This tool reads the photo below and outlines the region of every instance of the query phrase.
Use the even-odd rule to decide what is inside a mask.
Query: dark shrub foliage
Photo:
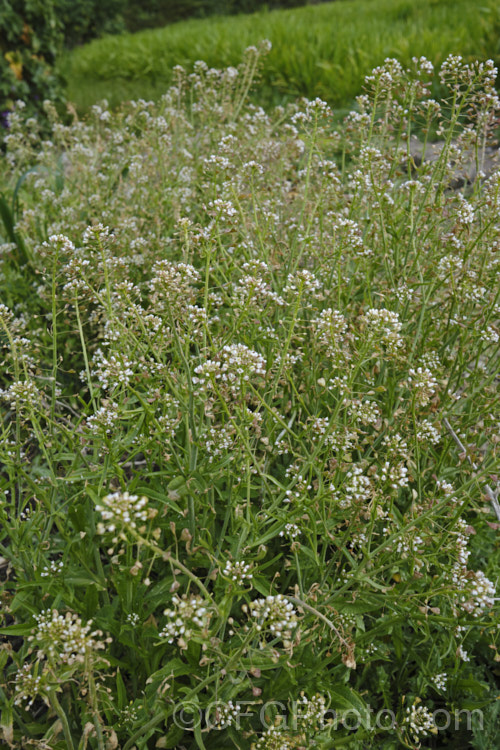
[[[63,40],[62,26],[57,16],[54,0],[0,0],[0,111],[2,115],[2,124],[6,125],[8,113],[16,100],[23,100],[27,107],[27,112],[34,114],[41,111],[44,99],[62,100],[62,83],[54,73],[52,67]]]
[[[125,30],[122,15],[127,5],[127,0],[69,0],[54,0],[58,18],[63,26],[65,43],[66,47],[73,47],[86,42],[93,38],[109,33],[118,33]]]
[[[124,18],[127,27],[131,32],[143,28],[159,26],[191,17],[202,17],[216,14],[221,15],[228,15],[240,13],[250,13],[267,6],[269,9],[298,7],[310,4],[316,4],[326,0],[170,0],[125,0]]]

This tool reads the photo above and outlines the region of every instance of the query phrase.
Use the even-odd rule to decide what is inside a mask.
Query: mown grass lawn
[[[374,66],[381,64],[386,57],[396,57],[407,65],[413,56],[425,55],[438,66],[448,54],[461,54],[470,60],[492,58],[499,61],[500,8],[495,0],[473,3],[466,0],[337,0],[337,2],[282,11],[262,12],[249,16],[190,20],[159,29],[101,39],[74,51],[62,63],[61,70],[68,78],[68,96],[83,111],[100,98],[106,98],[112,106],[129,99],[158,99],[172,82],[172,67],[183,64],[189,71],[196,60],[203,60],[211,67],[218,68],[238,64],[244,49],[266,38],[272,42],[273,48],[260,79],[259,102],[275,103],[299,96],[321,97],[336,107],[349,105],[361,91],[363,79]]]

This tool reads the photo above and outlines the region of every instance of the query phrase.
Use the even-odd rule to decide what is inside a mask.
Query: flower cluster
[[[435,685],[438,690],[445,690],[448,679],[448,675],[445,673],[440,673],[432,676],[432,681]]]
[[[233,582],[242,583],[245,579],[250,580],[254,577],[251,571],[252,565],[243,561],[235,561],[227,560],[223,571],[223,575],[229,577]]]
[[[315,277],[313,273],[305,269],[303,269],[293,274],[289,274],[287,278],[287,282],[284,288],[284,293],[294,296],[298,294],[311,294],[316,297],[318,297],[322,286],[321,282]]]
[[[314,731],[318,731],[324,728],[325,724],[326,702],[325,697],[318,693],[308,700],[303,691],[297,701],[297,710],[298,726],[307,732]]]
[[[424,419],[418,423],[416,432],[416,436],[419,441],[433,445],[437,445],[441,441],[441,436],[439,430],[434,426],[430,420]]]
[[[373,488],[371,479],[367,474],[362,466],[354,464],[350,470],[346,472],[344,481],[338,490],[332,484],[330,487],[334,497],[338,500],[340,508],[345,509],[350,507],[355,504],[366,502],[372,496]]]
[[[0,398],[2,398],[18,410],[24,410],[32,408],[38,404],[40,397],[40,393],[39,389],[33,380],[29,379],[26,380],[13,382],[7,389],[0,389]]]
[[[417,699],[412,706],[408,706],[402,723],[414,740],[418,740],[419,738],[428,736],[429,732],[436,733],[436,727],[432,715],[425,706],[419,705],[420,701]]]
[[[332,112],[328,104],[323,100],[317,97],[313,100],[305,100],[306,108],[305,106],[305,111],[300,111],[293,115],[291,119],[294,124],[307,124],[313,122],[320,117],[327,117],[332,115]]]
[[[375,67],[371,72],[371,74],[365,77],[365,83],[370,84],[377,90],[382,92],[391,90],[394,86],[402,81],[404,73],[404,69],[399,61],[393,58],[386,58],[381,66]]]
[[[194,369],[196,376],[192,378],[193,383],[199,385],[201,390],[210,388],[212,380],[229,385],[233,394],[237,394],[242,384],[248,382],[253,378],[259,376],[266,376],[266,363],[264,357],[260,354],[243,344],[224,345],[218,360],[208,360]]]
[[[148,498],[130,494],[126,492],[117,491],[102,498],[102,504],[96,505],[96,509],[101,515],[104,521],[109,522],[105,524],[99,523],[97,527],[98,534],[102,534],[106,532],[114,532],[118,526],[124,525],[133,529],[137,528],[137,523],[146,521],[155,515],[154,509],[148,509]]]
[[[401,487],[407,487],[409,482],[408,474],[408,470],[403,462],[398,462],[392,463],[388,461],[385,461],[381,468],[380,475],[381,480],[383,483],[388,482],[392,489],[397,489]]]
[[[408,380],[410,385],[411,390],[414,395],[417,404],[421,406],[427,405],[438,386],[437,380],[429,368],[420,366],[415,369],[410,367]]]
[[[212,463],[217,456],[221,456],[224,452],[229,451],[233,446],[235,441],[234,430],[231,425],[224,425],[217,428],[212,427],[208,428],[207,432],[203,437],[203,446],[207,452],[209,457],[209,463]]]
[[[184,263],[175,263],[165,260],[161,260],[154,264],[152,271],[153,277],[150,283],[150,289],[152,293],[151,300],[154,309],[163,310],[166,305],[171,312],[175,316],[185,310],[187,305],[192,305],[196,298],[196,286],[200,277],[199,273],[192,265]]]
[[[254,625],[257,631],[262,632],[267,632],[274,637],[278,637],[290,640],[291,636],[291,632],[297,625],[297,615],[292,603],[287,600],[283,595],[279,594],[274,596],[270,595],[265,598],[261,598],[254,601],[250,604],[249,612],[254,621]]]
[[[215,728],[219,730],[224,729],[232,725],[237,720],[240,715],[241,709],[240,705],[230,700],[224,703],[221,702],[216,704],[214,715],[214,719],[213,721]]]
[[[424,542],[421,536],[416,534],[410,540],[402,539],[397,543],[396,551],[401,557],[403,559],[411,558],[414,568],[419,571],[423,564],[421,557],[424,551]]]
[[[459,274],[463,267],[463,262],[461,258],[453,254],[449,254],[441,258],[438,263],[436,271],[437,276],[442,280],[446,279],[455,275]]]
[[[463,518],[458,518],[456,525],[456,529],[455,545],[457,552],[457,560],[452,569],[452,575],[455,582],[457,582],[460,576],[460,572],[467,566],[468,559],[470,555],[470,551],[468,548],[468,539],[471,529],[467,524]]]
[[[291,738],[282,732],[279,726],[270,726],[259,738],[253,747],[253,750],[292,750],[296,743]]]
[[[206,602],[198,595],[184,595],[180,598],[175,594],[172,598],[172,608],[168,608],[164,610],[164,615],[169,619],[159,634],[159,638],[166,639],[168,643],[173,643],[176,638],[179,648],[187,648],[187,641],[192,637],[194,633],[207,633],[211,617],[211,612]]]
[[[402,326],[398,313],[382,308],[381,309],[373,308],[367,311],[362,318],[366,328],[370,340],[384,345],[390,353],[395,353],[403,347],[403,339],[400,333]]]
[[[93,414],[87,417],[86,424],[90,431],[95,434],[103,433],[106,435],[110,435],[119,417],[118,410],[118,405],[109,401],[108,403],[104,404]]]
[[[279,532],[279,536],[284,537],[286,536],[289,540],[294,540],[301,535],[301,531],[298,525],[291,523],[287,523],[284,529]]]
[[[465,200],[461,194],[458,194],[457,198],[459,202],[459,207],[457,211],[457,218],[460,223],[464,225],[470,225],[474,223],[475,215],[474,209],[472,205],[466,200]]]
[[[120,385],[128,385],[131,381],[134,375],[134,371],[133,362],[123,353],[105,355],[99,347],[95,353],[93,359],[94,369],[91,370],[91,375],[96,376],[99,386],[106,390],[112,390]],[[80,376],[82,381],[86,382],[86,373],[83,371]]]
[[[262,261],[247,262],[243,264],[242,269],[245,273],[233,287],[233,297],[236,308],[243,308],[249,305],[258,306],[262,306],[271,301],[278,306],[282,307],[285,303],[282,297],[273,291],[269,282],[266,277],[270,275],[270,270],[267,264]]]
[[[486,577],[483,571],[480,570],[476,571],[469,571],[462,576],[458,578],[459,588],[463,589],[464,593],[460,597],[459,604],[462,609],[475,617],[480,617],[486,609],[491,609],[494,604],[494,599],[496,591],[494,583]]]
[[[374,402],[367,400],[362,401],[358,399],[354,399],[351,403],[348,410],[351,417],[365,426],[374,425],[378,422],[381,413],[379,407]]]
[[[76,613],[68,612],[64,615],[55,610],[43,610],[39,615],[35,615],[37,627],[33,634],[28,639],[39,649],[39,653],[52,662],[72,665],[76,663],[84,663],[86,659],[91,658],[94,653],[105,648],[111,639],[101,640],[103,633],[99,630],[92,630],[92,619],[84,625],[81,619]]]
[[[47,577],[55,575],[61,573],[64,568],[64,564],[62,560],[58,561],[51,561],[49,565],[45,565],[40,573],[41,577]]]
[[[167,440],[173,439],[177,427],[181,419],[180,404],[178,400],[174,398],[171,394],[165,392],[162,396],[158,405],[158,409],[164,413],[161,414],[156,418],[161,432],[161,437]]]
[[[140,622],[140,618],[141,619],[139,614],[135,612],[131,612],[127,614],[126,618],[126,622],[132,626],[132,627],[136,627]]]
[[[26,710],[29,710],[35,699],[41,692],[44,682],[44,675],[39,670],[38,665],[33,666],[31,663],[26,663],[17,670],[14,680],[15,682],[15,694],[14,704],[18,705],[26,700]]]
[[[317,333],[321,344],[326,347],[329,356],[333,356],[339,351],[345,334],[347,330],[347,323],[343,314],[338,311],[328,308],[323,310],[317,318],[312,321]]]
[[[487,609],[491,609],[494,605],[494,599],[496,590],[493,582],[480,570],[475,571],[469,570],[467,566],[470,553],[468,546],[468,538],[470,533],[474,531],[463,518],[459,518],[456,525],[454,545],[456,557],[449,575],[451,582],[458,592],[458,606],[464,611],[475,617],[480,617]]]

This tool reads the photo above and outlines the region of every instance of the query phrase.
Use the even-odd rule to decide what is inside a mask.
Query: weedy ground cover
[[[60,66],[68,81],[68,96],[83,111],[103,97],[113,106],[124,100],[143,98],[159,98],[170,84],[172,67],[177,64],[188,66],[198,60],[204,60],[211,67],[237,66],[245,48],[263,38],[269,38],[273,46],[266,68],[262,72],[258,99],[277,104],[298,96],[321,97],[336,107],[349,105],[361,91],[364,77],[387,57],[396,57],[407,66],[414,55],[424,55],[439,66],[448,54],[461,54],[469,59],[498,58],[498,40],[500,28],[500,8],[495,0],[473,3],[466,0],[422,0],[417,3],[412,0],[339,0],[333,3],[284,11],[262,12],[249,16],[193,20],[146,32],[104,38],[74,51]]]
[[[328,104],[316,98],[266,113],[246,97],[264,47],[248,49],[242,66],[218,71],[197,62],[193,74],[176,67],[174,84],[157,104],[141,100],[113,112],[95,105],[88,118],[63,125],[47,103],[53,136],[40,140],[36,121],[13,115],[2,164],[10,188],[4,192],[0,323],[2,352],[0,461],[1,640],[0,723],[5,747],[96,748],[309,748],[495,748],[498,713],[498,524],[487,491],[498,470],[499,238],[500,172],[453,191],[456,167],[472,149],[478,171],[500,111],[493,65],[447,58],[436,75],[447,95],[442,105],[429,95],[434,72],[428,60],[417,59],[408,70],[392,59],[372,72],[354,111],[335,129]],[[435,127],[444,143],[439,159],[416,166],[409,152],[414,125],[423,133]]]

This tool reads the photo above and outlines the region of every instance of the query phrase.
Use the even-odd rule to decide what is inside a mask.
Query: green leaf
[[[264,582],[260,580],[256,576],[253,580],[253,585],[256,590],[265,597],[270,594],[270,589],[269,582],[264,583]]]
[[[33,629],[33,625],[25,624],[19,624],[7,626],[3,628],[0,628],[0,634],[5,635],[29,635]]]
[[[367,706],[360,696],[351,688],[346,685],[337,685],[328,689],[328,693],[330,697],[332,708],[342,713],[350,711],[355,712],[359,719],[362,726],[368,729],[369,717],[369,711]]]
[[[183,728],[173,724],[170,728],[166,735],[161,739],[162,743],[161,747],[168,749],[172,749],[178,747],[178,744],[182,739],[185,733]]]
[[[405,643],[402,634],[402,629],[400,625],[394,624],[392,631],[392,637],[395,653],[399,661],[402,657],[405,646]]]
[[[460,711],[464,710],[469,711],[473,711],[476,709],[481,709],[491,705],[492,701],[490,697],[489,699],[479,700],[469,700],[465,699],[460,701]],[[462,720],[462,717],[459,718]]]
[[[11,210],[4,196],[0,192],[0,219],[1,217],[8,239],[15,244],[14,222]]]
[[[103,586],[90,576],[78,575],[80,576],[73,576],[65,577],[64,581],[70,585],[79,586],[94,586],[101,590],[105,590],[105,587]]]
[[[116,679],[117,695],[117,704],[119,709],[123,710],[128,703],[127,698],[127,693],[125,685],[119,669],[117,669]]]
[[[199,750],[206,750],[202,737],[201,728],[201,726],[197,723],[195,727],[194,728],[194,736]]]
[[[287,699],[289,695],[293,695],[297,690],[297,680],[292,670],[284,666],[280,669],[276,669],[276,673],[273,677],[272,681],[269,681],[266,686],[266,696],[271,700]]]
[[[6,200],[0,192],[0,217],[2,221],[9,240],[16,245],[18,251],[17,264],[26,264],[28,259],[26,249],[23,241],[15,231],[15,222],[13,213]]]
[[[0,650],[0,673],[1,673],[9,659],[10,659],[10,655],[7,650],[7,649],[3,648],[5,649]]]
[[[488,685],[484,683],[481,683],[471,678],[455,680],[453,684],[454,688],[456,688],[479,695],[482,695],[488,689]]]
[[[193,671],[192,667],[184,662],[179,658],[175,658],[170,660],[162,667],[151,675],[148,679],[147,687],[146,689],[149,694],[155,694],[158,687],[164,680],[181,676],[191,675]]]
[[[13,192],[12,201],[12,206],[13,208],[12,213],[14,216],[15,209],[18,205],[18,198],[20,189],[29,176],[33,174],[47,173],[48,172],[47,168],[40,165],[36,165],[23,173],[18,179]]]
[[[5,706],[2,710],[0,721],[0,728],[2,732],[3,739],[7,742],[9,746],[13,747],[14,736],[13,729],[13,711],[11,706]]]

